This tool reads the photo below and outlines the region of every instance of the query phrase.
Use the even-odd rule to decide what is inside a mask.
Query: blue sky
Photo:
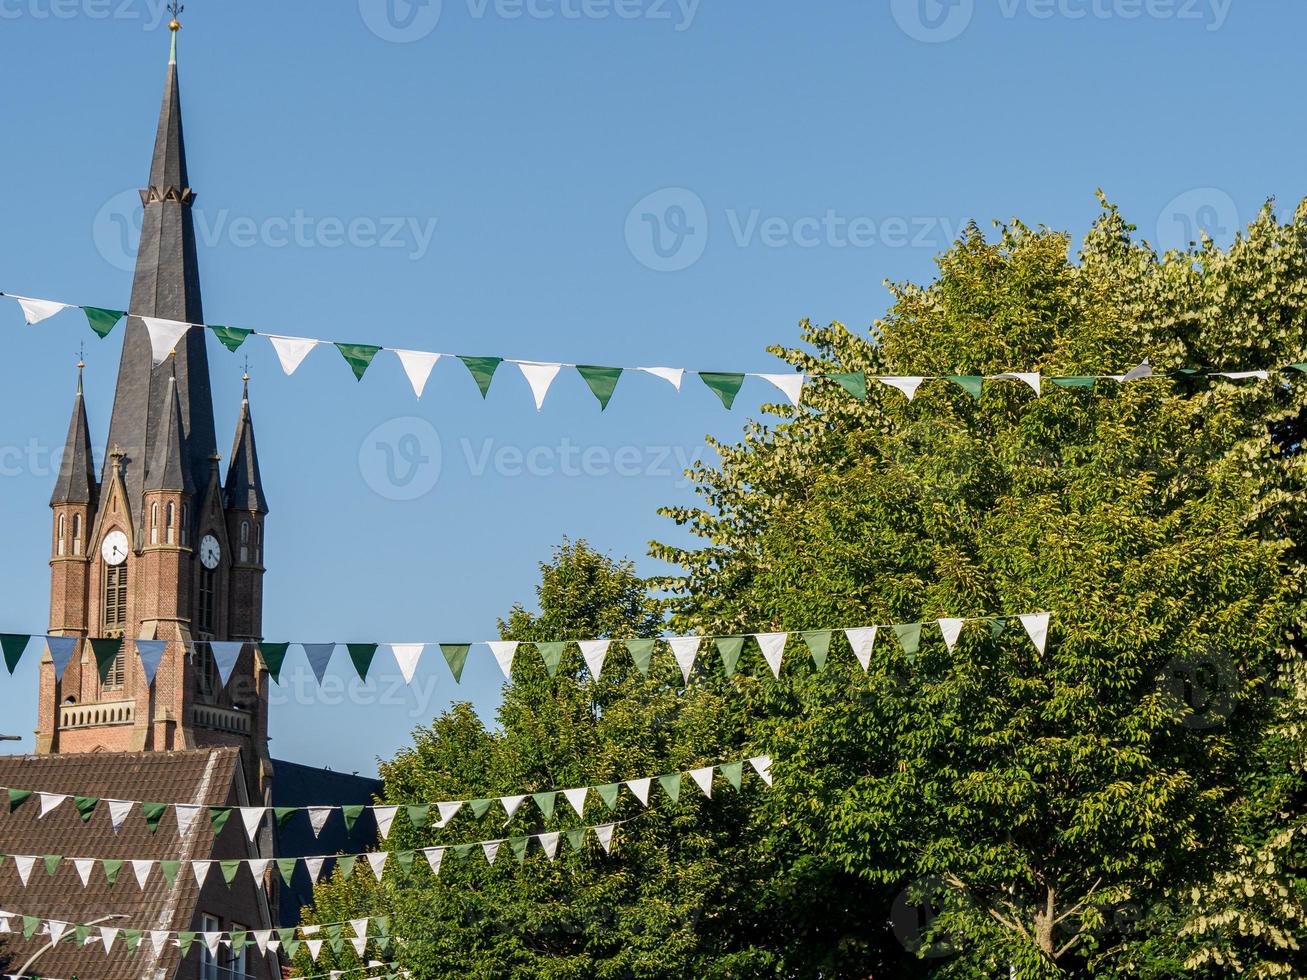
[[[189,2],[180,43],[183,98],[208,320],[263,330],[438,351],[579,362],[782,371],[764,346],[793,340],[801,317],[865,329],[888,305],[883,280],[928,280],[935,256],[967,220],[1020,219],[1081,234],[1094,215],[1100,185],[1150,241],[1175,244],[1200,225],[1223,242],[1272,195],[1287,209],[1302,195],[1307,139],[1295,41],[1307,27],[1307,8],[1226,0],[893,0],[889,3],[665,0],[312,0]],[[680,471],[710,434],[729,439],[769,395],[761,381],[748,384],[730,414],[693,378],[680,395],[654,377],[626,377],[603,415],[576,375],[560,377],[539,414],[523,379],[505,367],[484,403],[460,365],[442,361],[418,403],[394,360],[383,355],[359,385],[333,350],[317,350],[294,376],[284,378],[266,341],[248,344],[258,438],[270,505],[265,630],[269,638],[398,641],[488,639],[513,601],[531,602],[538,564],[564,535],[583,537],[654,572],[646,542],[677,535],[654,509],[690,498]],[[0,0],[1,125],[8,137],[0,204],[0,290],[113,308],[128,302],[133,196],[145,180],[169,44],[160,0]],[[87,343],[86,398],[96,439],[106,432],[121,335],[100,342],[73,313],[28,329],[13,304],[0,305],[8,361],[0,417],[0,524],[6,529],[0,630],[40,630],[47,624],[50,457],[66,431],[79,343]],[[500,674],[481,648],[458,687],[432,662],[407,692],[384,653],[369,688],[358,691],[341,650],[329,692],[314,692],[298,650],[272,715],[274,756],[366,772],[452,700],[469,698],[489,717],[497,704]],[[35,722],[36,646],[14,679],[0,679],[0,730],[29,737]],[[220,445],[230,446],[244,360],[211,345]]]

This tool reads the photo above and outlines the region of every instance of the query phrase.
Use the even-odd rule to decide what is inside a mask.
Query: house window
[[[102,624],[106,630],[121,630],[125,627],[127,619],[127,594],[128,588],[127,563],[114,566],[104,565],[104,598]]]
[[[59,515],[57,522],[57,538],[56,549],[57,555],[61,556],[65,554],[65,516]]]
[[[212,634],[214,630],[215,610],[215,575],[213,571],[208,569],[201,569],[200,577],[197,627],[201,632]]]
[[[249,964],[248,951],[248,945],[237,952],[233,950],[229,957],[229,967],[230,975],[234,980],[250,976],[248,968]],[[233,922],[230,926],[230,932],[234,933],[247,931],[244,926]]]
[[[81,532],[81,518],[79,514],[74,514],[72,522],[72,551],[74,555],[79,555],[82,553]]]
[[[166,506],[165,516],[166,534],[166,542],[169,544],[175,544],[174,517],[174,506],[172,502],[168,502]]]
[[[200,980],[219,980],[219,968],[216,960],[205,945],[201,942],[200,957],[200,970],[199,974]],[[202,914],[200,926],[202,932],[213,933],[221,931],[220,921],[214,916],[207,914]]]

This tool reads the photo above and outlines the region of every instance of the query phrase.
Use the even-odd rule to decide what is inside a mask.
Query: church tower
[[[61,468],[53,495],[50,634],[84,638],[60,679],[48,654],[42,665],[37,751],[42,754],[106,751],[163,751],[233,745],[243,750],[252,799],[264,798],[271,772],[267,748],[267,675],[253,648],[261,634],[266,502],[261,482],[246,380],[225,486],[220,475],[204,328],[188,329],[164,363],[154,367],[150,338],[142,316],[201,324],[204,320],[181,111],[174,38],[147,187],[141,191],[144,216],[103,469],[97,480],[80,374]],[[168,641],[151,685],[134,643],[137,639]],[[115,660],[98,663],[90,638],[124,641]],[[244,643],[233,665],[227,658],[237,649],[226,642]],[[231,669],[225,684],[219,663]]]

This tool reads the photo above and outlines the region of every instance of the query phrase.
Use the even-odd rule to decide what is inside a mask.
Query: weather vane
[[[175,32],[181,28],[179,17],[183,13],[185,8],[176,0],[170,0],[166,9],[171,16],[171,21],[169,25],[170,30]]]

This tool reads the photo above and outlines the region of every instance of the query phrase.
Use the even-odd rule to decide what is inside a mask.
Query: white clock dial
[[[111,566],[116,566],[121,564],[127,559],[129,550],[129,542],[125,533],[119,530],[115,530],[106,535],[102,543],[101,552],[104,561]]]
[[[204,567],[211,570],[217,567],[221,559],[221,549],[218,541],[212,534],[206,534],[200,541],[200,558]]]

